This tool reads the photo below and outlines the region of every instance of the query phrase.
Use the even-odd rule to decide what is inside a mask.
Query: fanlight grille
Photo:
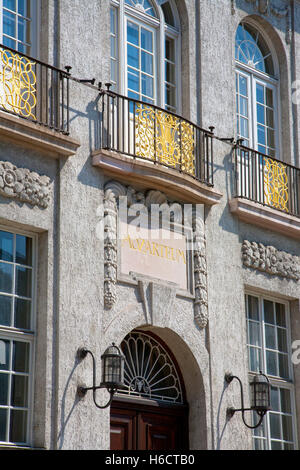
[[[183,403],[183,397],[181,385],[177,370],[170,356],[164,348],[153,338],[141,332],[131,332],[124,340],[121,346],[125,359],[124,381],[126,388],[119,393],[137,397],[160,400],[167,402],[178,403]]]

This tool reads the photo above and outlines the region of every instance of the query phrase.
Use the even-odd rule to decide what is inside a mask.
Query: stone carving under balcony
[[[268,273],[268,274],[282,277],[296,281],[300,281],[300,257],[291,255],[292,254],[286,252],[277,250],[274,246],[266,246],[261,243],[252,242],[245,240],[242,246],[242,254],[243,264],[247,267]]]
[[[30,205],[37,206],[41,208],[47,208],[49,203],[50,179],[46,176],[42,176],[25,168],[18,168],[9,162],[2,161],[0,164],[0,194],[5,197],[17,200],[21,202],[29,203]]]

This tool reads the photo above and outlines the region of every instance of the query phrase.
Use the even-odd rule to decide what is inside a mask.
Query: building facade
[[[300,0],[77,0],[1,0],[0,129],[0,449],[28,448],[54,450],[122,449],[135,450],[195,450],[298,449],[300,414],[300,64]],[[101,383],[101,355],[114,342],[125,356],[125,388],[117,390],[109,407],[96,408],[91,390],[81,397],[77,388]],[[252,430],[258,419],[254,411],[228,413],[228,408],[241,409],[241,383],[245,408],[251,407],[250,384],[262,371],[269,379],[271,407],[260,426]],[[83,346],[96,357],[96,382],[90,355],[83,359],[77,353]],[[94,397],[100,407],[110,399],[106,390],[97,390]],[[241,380],[226,381],[226,373]]]

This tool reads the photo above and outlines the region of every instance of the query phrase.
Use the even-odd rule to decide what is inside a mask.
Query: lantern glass
[[[258,411],[266,411],[270,409],[270,385],[268,379],[264,375],[260,375],[255,377],[252,383],[250,384],[251,388],[251,404],[252,402],[251,409]]]
[[[101,358],[102,362],[102,378],[101,387],[112,388],[121,388],[124,384],[124,358],[117,346],[111,345],[104,353]]]

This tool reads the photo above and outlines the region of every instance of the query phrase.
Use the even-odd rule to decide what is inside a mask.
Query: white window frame
[[[236,72],[241,73],[250,78],[250,85],[249,92],[252,94],[249,97],[249,105],[251,105],[251,135],[249,127],[249,147],[258,151],[257,138],[256,100],[255,82],[260,82],[265,86],[272,88],[274,101],[274,119],[275,141],[275,158],[281,161],[282,157],[281,128],[279,116],[281,115],[280,110],[280,91],[279,80],[278,63],[274,49],[271,43],[255,22],[250,20],[246,22],[252,27],[255,28],[264,39],[268,46],[271,54],[275,73],[274,77],[268,74],[254,68],[236,59],[235,60],[235,68]]]
[[[126,39],[126,16],[136,22],[140,22],[145,28],[147,26],[156,31],[156,50],[154,51],[156,71],[157,74],[155,87],[156,91],[156,99],[154,104],[160,107],[165,108],[165,44],[165,38],[168,37],[175,40],[175,61],[176,65],[175,69],[176,79],[176,113],[180,115],[181,109],[181,79],[180,75],[181,65],[180,24],[177,12],[175,7],[173,11],[175,23],[175,27],[166,24],[164,18],[163,11],[159,8],[155,8],[160,18],[156,18],[138,11],[137,9],[126,4],[124,0],[111,0],[111,7],[116,8],[118,29],[117,33],[119,58],[118,56],[118,71],[119,83],[116,91],[125,96],[127,95],[127,58],[120,45],[127,44]]]
[[[262,356],[262,372],[268,376],[271,386],[278,387],[282,389],[286,389],[290,391],[291,403],[292,426],[294,442],[294,449],[298,450],[298,444],[296,418],[295,391],[294,384],[294,373],[291,359],[292,355],[291,338],[290,307],[289,302],[279,297],[262,294],[252,290],[248,289],[245,292],[245,303],[248,296],[256,297],[258,300],[259,318]],[[285,306],[286,325],[287,335],[287,343],[288,349],[287,353],[288,357],[289,377],[287,380],[277,376],[268,375],[266,369],[266,356],[265,333],[262,309],[263,301],[266,300],[275,303],[279,303]],[[249,336],[247,306],[245,306],[246,310],[245,314],[246,323],[247,353],[249,376],[249,384],[257,374],[256,372],[250,370],[249,345]],[[267,449],[271,450],[271,440],[270,425],[270,421],[267,414],[264,419],[264,423],[266,435],[264,437],[267,444]],[[279,413],[274,410],[274,414]],[[255,436],[253,432],[253,438]]]
[[[14,241],[16,235],[24,236],[32,239],[32,280],[31,303],[31,329],[29,330],[18,329],[14,327],[4,326],[0,325],[0,338],[6,340],[30,343],[29,364],[29,372],[23,375],[28,375],[28,407],[25,408],[28,409],[27,432],[27,441],[23,443],[16,443],[5,441],[0,441],[0,448],[11,447],[32,447],[33,443],[33,424],[34,402],[34,387],[35,365],[36,333],[36,322],[37,300],[37,267],[38,263],[37,240],[38,238],[36,234],[28,231],[16,230],[15,229],[0,225],[0,231],[6,232],[14,235]],[[14,273],[13,286],[15,286],[15,275]],[[14,261],[12,263],[14,266],[19,264]],[[14,291],[12,295],[16,297]],[[1,409],[6,407],[1,405]]]
[[[30,51],[28,55],[33,57],[38,58],[39,50],[39,39],[38,30],[39,30],[38,26],[40,22],[40,6],[41,8],[40,0],[31,0],[31,7],[30,38]],[[4,43],[3,42],[3,19],[2,15],[3,9],[3,0],[0,0],[0,10],[1,14],[0,25],[0,44]]]

